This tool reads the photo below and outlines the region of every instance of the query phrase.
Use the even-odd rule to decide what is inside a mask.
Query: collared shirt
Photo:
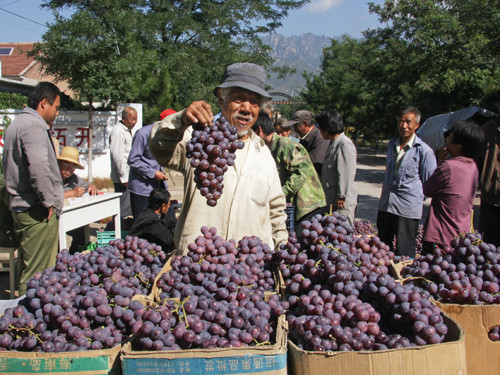
[[[32,108],[26,107],[9,126],[5,132],[3,156],[2,160],[7,190],[10,195],[10,209],[18,211],[26,210],[38,203],[45,207],[53,207],[57,215],[62,211],[64,199],[62,180],[52,142],[47,132],[49,128],[46,122],[40,114]]]
[[[160,181],[155,179],[156,171],[162,171],[162,168],[159,164],[153,157],[150,152],[148,144],[149,137],[153,124],[150,124],[139,129],[135,134],[133,138],[131,148],[127,162],[130,167],[129,176],[129,183],[128,187],[131,192],[137,195],[144,196],[149,196],[153,189],[163,187],[168,190],[167,181]]]
[[[171,115],[153,125],[149,145],[152,154],[161,165],[181,172],[184,177],[184,194],[181,211],[175,230],[175,241],[178,254],[186,254],[188,250],[187,246],[201,234],[200,229],[204,225],[216,227],[218,235],[227,240],[232,239],[237,241],[247,235],[255,235],[270,246],[276,248],[287,241],[288,235],[286,228],[286,200],[280,182],[276,166],[270,151],[262,139],[250,130],[248,142],[245,142],[245,148],[236,150],[236,163],[239,157],[243,164],[238,173],[236,164],[229,167],[223,178],[224,190],[215,207],[207,206],[206,198],[201,195],[194,182],[194,169],[190,164],[190,159],[186,157],[185,145],[192,137],[192,127],[186,127],[181,120],[184,110]]]
[[[403,158],[406,153],[413,145],[415,140],[416,135],[415,132],[405,146],[401,147],[401,141],[399,137],[397,139],[395,143],[396,153],[395,173],[396,172],[397,172],[401,164],[401,162]]]
[[[396,161],[396,149],[395,144],[398,137],[391,139],[388,146],[388,153],[386,159],[386,170],[378,209],[384,212],[388,212],[398,216],[413,219],[421,219],[422,213],[423,203],[425,199],[423,192],[422,184],[431,176],[436,167],[436,158],[432,149],[416,135],[412,147],[407,150],[402,158],[399,169],[396,171],[395,165]]]

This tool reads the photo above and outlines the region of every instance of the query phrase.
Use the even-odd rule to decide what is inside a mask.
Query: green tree
[[[87,22],[91,23],[80,38],[91,44],[100,43],[107,51],[94,51],[97,62],[107,65],[116,64],[113,70],[129,81],[126,90],[115,90],[127,95],[127,101],[139,101],[144,104],[145,120],[155,120],[161,110],[169,107],[179,110],[195,99],[210,99],[215,105],[215,98],[211,92],[222,76],[225,66],[233,62],[246,60],[270,67],[272,62],[268,47],[261,42],[258,34],[271,32],[281,25],[280,21],[290,10],[299,8],[310,0],[231,0],[227,1],[205,0],[115,0],[90,1],[86,0],[46,0],[44,5],[55,10],[70,9],[76,12],[68,19],[59,18],[50,30],[60,24],[61,28],[50,38],[69,54],[79,51],[83,46],[75,42],[69,43],[64,30],[69,24],[78,23],[77,30]],[[102,86],[104,91],[116,88],[113,77],[104,73],[104,77],[97,77],[91,86]],[[115,100],[110,92],[99,92],[101,98]],[[119,60],[99,58],[101,53],[105,55],[119,56]],[[81,73],[88,77],[98,66]],[[127,74],[123,68],[134,70]]]
[[[370,11],[379,15],[380,20],[385,23],[387,27],[365,33],[366,37],[375,40],[386,53],[388,57],[394,57],[401,62],[401,69],[406,71],[406,75],[401,75],[400,92],[405,89],[411,91],[410,98],[424,109],[425,115],[429,116],[459,109],[463,107],[483,104],[499,80],[498,67],[500,55],[500,2],[492,0],[387,0],[383,5],[370,4]]]
[[[144,51],[138,41],[138,32],[133,22],[129,22],[130,15],[139,11],[128,6],[128,1],[103,0],[89,3],[94,5],[88,10],[77,9],[70,18],[66,19],[56,12],[56,21],[42,37],[44,43],[38,43],[31,52],[43,65],[47,72],[55,76],[60,80],[68,81],[69,87],[77,93],[80,100],[89,102],[89,179],[92,180],[92,113],[93,103],[100,100],[125,101],[129,98],[130,87],[134,85],[139,78],[139,71],[137,62],[141,62],[140,66],[146,69],[156,62],[154,51]],[[55,3],[60,2],[46,2],[45,6],[57,7]]]
[[[347,124],[362,130],[366,134],[390,136],[395,132],[394,114],[399,107],[407,105],[418,105],[422,111],[424,118],[474,105],[490,108],[490,93],[497,88],[499,75],[500,41],[500,2],[487,0],[387,0],[381,5],[370,4],[370,11],[378,15],[383,27],[365,31],[362,39],[358,40],[345,36],[340,40],[332,40],[331,46],[325,48],[320,74],[306,76],[307,87],[302,94],[304,99],[313,106],[316,111],[324,109],[336,109],[341,113]]]

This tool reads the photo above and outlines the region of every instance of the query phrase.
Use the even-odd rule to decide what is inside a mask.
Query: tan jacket
[[[184,176],[184,196],[181,213],[176,227],[174,240],[179,254],[187,254],[187,244],[193,242],[200,233],[201,226],[215,227],[222,238],[238,240],[247,235],[255,235],[271,246],[278,247],[280,243],[285,243],[288,237],[285,223],[286,219],[286,201],[280,182],[275,163],[267,146],[258,136],[250,132],[250,141],[245,143],[245,147],[249,147],[248,154],[238,177],[235,165],[224,174],[224,190],[215,207],[209,207],[193,181],[194,170],[190,165],[190,160],[185,155],[185,145],[191,138],[192,128],[183,126],[181,122],[182,111],[167,117],[163,120],[155,123],[151,132],[149,148],[152,154],[161,165],[181,172]],[[243,154],[242,150],[236,150],[236,157]]]
[[[5,133],[5,144],[3,154],[3,170],[5,175],[6,187],[10,195],[10,211],[25,210],[39,203],[46,208],[53,207],[57,215],[63,210],[64,196],[62,181],[56,157],[54,146],[48,132],[49,128],[46,122],[38,112],[26,106],[7,129]]]

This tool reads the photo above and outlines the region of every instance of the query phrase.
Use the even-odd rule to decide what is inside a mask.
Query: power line
[[[47,27],[46,25],[30,19],[20,15],[12,12],[0,7],[0,11],[1,10],[8,13],[18,17],[26,20],[31,22],[42,26]]]

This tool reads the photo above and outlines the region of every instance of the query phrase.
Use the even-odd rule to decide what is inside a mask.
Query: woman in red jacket
[[[478,170],[475,160],[479,157],[484,137],[482,129],[472,121],[459,121],[453,125],[451,129],[445,133],[446,145],[440,152],[438,157],[441,161],[431,177],[423,185],[424,196],[432,197],[430,212],[424,227],[423,246],[423,254],[433,253],[435,247],[445,248],[449,246],[452,239],[462,233],[468,233],[471,229],[471,221],[473,206],[478,180]]]

